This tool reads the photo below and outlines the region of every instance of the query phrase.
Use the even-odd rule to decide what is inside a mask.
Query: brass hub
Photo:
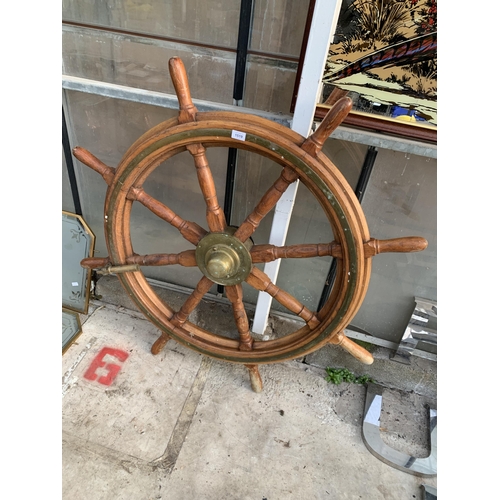
[[[238,284],[245,280],[251,271],[252,263],[249,250],[253,244],[250,239],[243,243],[233,235],[237,228],[228,227],[225,232],[207,234],[198,244],[196,250],[196,261],[198,266],[206,277],[218,284],[229,286]]]

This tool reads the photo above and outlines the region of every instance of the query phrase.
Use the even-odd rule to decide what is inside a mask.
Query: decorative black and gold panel
[[[321,104],[328,104],[328,98],[335,87],[349,91],[354,104],[353,110],[399,121],[428,126],[437,126],[437,0],[344,0],[332,44],[329,49],[323,80],[324,86]]]

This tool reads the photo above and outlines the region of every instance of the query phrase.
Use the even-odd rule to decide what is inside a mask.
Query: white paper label
[[[232,130],[231,138],[243,141],[245,141],[246,137],[246,133],[234,130]]]
[[[72,282],[72,286],[75,286],[73,287],[78,286],[79,286],[78,283],[79,282]]]

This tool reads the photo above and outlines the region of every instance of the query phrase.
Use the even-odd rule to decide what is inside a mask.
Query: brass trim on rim
[[[347,324],[359,307],[369,280],[370,261],[363,258],[363,242],[369,239],[369,232],[360,206],[338,169],[321,152],[315,159],[299,147],[304,139],[296,133],[260,118],[251,116],[244,122],[234,113],[198,113],[196,122],[176,125],[174,119],[164,122],[135,142],[117,168],[113,184],[109,187],[105,204],[107,245],[114,262],[125,261],[127,255],[133,251],[128,230],[132,201],[125,196],[129,188],[142,186],[147,176],[162,162],[184,151],[187,145],[201,143],[205,147],[234,147],[265,156],[283,166],[289,166],[300,173],[300,178],[314,195],[326,213],[343,249],[340,283],[335,297],[331,296],[318,316],[322,323],[313,330],[307,327],[270,343],[255,341],[253,351],[242,352],[229,340],[186,322],[182,328],[176,328],[169,322],[174,312],[155,296],[141,272],[119,275],[120,281],[146,317],[172,338],[203,354],[235,363],[266,363],[295,358],[318,349]],[[246,133],[246,141],[231,139],[231,129],[238,129]]]

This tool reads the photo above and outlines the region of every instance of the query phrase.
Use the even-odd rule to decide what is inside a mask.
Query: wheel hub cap
[[[211,233],[205,236],[199,243],[196,249],[196,261],[198,266],[205,276],[216,283],[227,286],[235,285],[244,281],[249,274],[252,266],[250,253],[249,251],[252,245],[249,239],[245,244],[233,236],[236,229],[229,227],[225,232],[219,233]]]

